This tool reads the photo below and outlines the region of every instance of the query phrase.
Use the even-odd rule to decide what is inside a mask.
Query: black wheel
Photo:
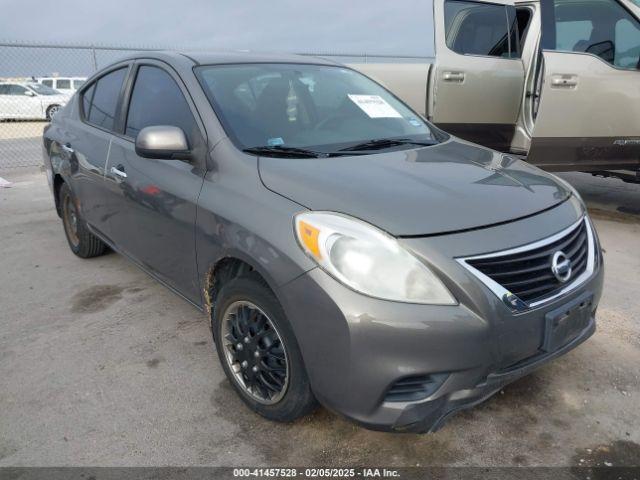
[[[104,253],[106,249],[106,245],[89,231],[84,220],[80,217],[77,206],[76,200],[65,182],[61,187],[59,193],[59,203],[65,234],[72,252],[78,256],[84,258],[88,258],[98,256]]]
[[[312,411],[317,404],[311,389],[300,351],[292,329],[277,298],[260,277],[253,272],[229,281],[220,291],[212,315],[212,329],[217,351],[224,370],[234,388],[249,407],[261,415],[271,420],[286,422],[292,421]]]
[[[59,110],[61,108],[60,105],[52,105],[47,108],[46,113],[46,120],[51,121],[52,119]]]

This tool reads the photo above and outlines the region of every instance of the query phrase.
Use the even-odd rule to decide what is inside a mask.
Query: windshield
[[[49,87],[48,86],[37,83],[30,83],[26,85],[32,90],[41,95],[58,95],[61,93],[60,92]]]
[[[442,139],[441,134],[386,90],[363,75],[345,67],[301,64],[244,64],[232,65],[201,66],[196,69],[197,76],[227,133],[240,149],[254,149],[258,147],[269,147],[273,150],[289,148],[308,149],[318,152],[333,152],[368,142],[373,140],[402,139],[403,142],[376,143],[375,149],[388,148],[416,148],[412,141],[431,145]]]

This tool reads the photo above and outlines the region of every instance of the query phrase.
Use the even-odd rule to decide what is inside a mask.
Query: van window
[[[517,22],[515,8],[511,6],[453,0],[446,0],[445,5],[445,27],[446,43],[449,48],[455,52],[461,54],[510,58],[519,56],[517,45]],[[510,49],[510,43],[514,44]]]
[[[175,126],[181,128],[189,139],[193,138],[197,125],[189,106],[181,90],[171,76],[161,68],[150,66],[142,66],[138,71],[128,111],[125,135],[132,137],[136,137],[140,130],[148,126],[163,125]]]
[[[73,88],[76,90],[80,88],[85,82],[85,80],[82,80],[77,79],[73,80]]]
[[[88,89],[83,93],[83,111],[85,119],[92,124],[110,130],[114,130],[115,119],[119,97],[127,70],[126,68],[121,68],[101,77]]]
[[[556,36],[555,50],[590,53],[597,56],[614,66],[627,69],[640,69],[640,22],[615,0],[596,0],[586,3],[567,0],[554,0]]]
[[[46,79],[41,82],[42,84],[47,86],[49,87],[53,87],[53,80],[50,79]]]
[[[56,82],[56,89],[69,89],[71,88],[71,84],[70,80],[66,79],[58,79]]]

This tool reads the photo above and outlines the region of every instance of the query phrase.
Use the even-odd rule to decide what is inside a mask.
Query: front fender
[[[208,280],[213,269],[223,258],[236,258],[248,264],[260,273],[275,293],[279,288],[315,266],[298,245],[293,230],[293,216],[303,210],[301,206],[267,189],[260,180],[257,169],[256,158],[245,155],[234,155],[229,149],[214,156],[219,159],[215,170],[206,174],[198,202],[196,233],[196,245],[198,268],[202,290],[206,291]]]

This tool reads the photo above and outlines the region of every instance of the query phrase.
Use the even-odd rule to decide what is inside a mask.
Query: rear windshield
[[[268,146],[294,147],[329,152],[351,145],[378,139],[402,138],[427,143],[437,142],[443,136],[417,114],[379,85],[361,74],[344,67],[307,64],[243,64],[231,65],[203,66],[196,68],[196,75],[228,134],[240,149]]]

